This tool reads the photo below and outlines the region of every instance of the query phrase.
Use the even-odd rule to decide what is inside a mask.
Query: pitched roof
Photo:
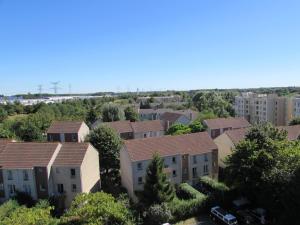
[[[281,126],[277,128],[282,129],[283,129],[287,131],[288,133],[288,140],[297,140],[298,138],[299,136],[300,138],[300,125],[294,125],[292,126]]]
[[[184,114],[169,112],[167,112],[161,115],[161,120],[166,121],[168,121],[172,123],[176,122],[181,116],[185,116]]]
[[[128,151],[131,161],[147,160],[151,159],[154,153],[158,153],[161,157],[182,154],[190,154],[192,155],[205,153],[210,152],[215,149],[217,149],[217,147],[207,132],[200,132],[198,133],[189,134],[174,136],[167,136],[139,139],[129,140],[124,142],[124,148]]]
[[[49,128],[48,127],[47,133],[78,133],[81,127],[84,122],[80,121],[54,121]]]
[[[116,121],[112,122],[105,122],[102,124],[110,127],[116,131],[118,133],[128,133],[132,132],[132,128],[130,122],[131,121]]]
[[[234,129],[239,128],[243,128],[251,126],[249,122],[244,118],[243,117],[239,117],[233,118],[234,117],[231,117],[227,118],[222,118],[210,119],[204,120],[204,121],[209,128],[212,129],[232,128]]]
[[[8,143],[2,152],[0,156],[0,165],[4,168],[32,168],[36,166],[47,166],[53,155],[55,151],[61,144],[57,143],[42,143],[26,142],[28,143],[22,142],[16,142],[14,143]]]
[[[63,143],[61,148],[53,164],[55,166],[79,166],[81,165],[88,148],[91,146],[90,143]]]
[[[247,129],[245,128],[240,128],[242,129],[239,129],[229,130],[224,133],[230,138],[234,145],[237,145],[241,140],[245,139],[247,131]]]
[[[2,139],[1,137],[0,142],[0,155],[8,143],[13,142],[11,140],[7,139]]]

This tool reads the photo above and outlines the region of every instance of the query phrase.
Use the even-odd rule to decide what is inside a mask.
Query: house
[[[240,128],[242,129],[229,130],[225,132],[213,140],[218,147],[219,152],[218,157],[219,155],[219,162],[218,162],[220,167],[223,168],[225,167],[224,160],[227,156],[231,154],[233,149],[235,149],[235,148],[239,142],[245,139],[247,132],[250,128]],[[289,141],[297,140],[300,136],[300,125],[296,125],[292,126],[282,126],[277,128],[287,131],[287,137]]]
[[[134,139],[143,138],[154,137],[163,136],[165,132],[164,125],[163,127],[163,122],[159,120],[151,120],[147,121],[139,121],[133,122],[127,121],[123,121],[107,122],[102,124],[112,128],[119,134],[121,138],[126,140],[129,139]]]
[[[167,131],[169,128],[169,127],[175,124],[179,124],[188,125],[191,121],[186,115],[178,113],[172,112],[166,112],[161,116],[161,120],[165,122],[164,123]]]
[[[41,199],[46,199],[52,196],[56,196],[64,207],[69,207],[71,202],[77,193],[88,192],[98,188],[100,179],[98,151],[88,143],[57,143],[52,142],[44,143],[24,142],[8,143],[0,154],[0,182],[0,200],[4,201],[14,196],[17,191],[24,192],[30,195],[34,200]]]
[[[89,128],[84,122],[64,121],[56,121],[51,124],[47,131],[47,140],[53,142],[84,142],[84,141],[86,137],[89,133]]]
[[[226,131],[229,130],[244,128],[251,126],[250,124],[245,118],[241,117],[237,118],[230,117],[228,118],[224,118],[208,119],[203,121],[203,123],[207,128],[207,130],[210,135],[213,139],[217,137]]]
[[[171,182],[175,184],[179,184],[183,182],[187,182],[193,184],[197,181],[199,177],[206,175],[214,178],[218,178],[218,151],[217,147],[209,136],[207,132],[201,132],[197,133],[174,136],[166,136],[143,139],[126,140],[120,152],[121,178],[122,184],[127,190],[130,197],[136,200],[135,191],[139,191],[143,190],[145,180],[146,170],[153,157],[153,154],[158,153],[164,160],[166,171]]]

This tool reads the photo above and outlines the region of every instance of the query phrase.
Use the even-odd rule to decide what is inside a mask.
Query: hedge
[[[184,183],[179,185],[177,192],[177,196],[173,201],[169,203],[169,207],[173,215],[175,221],[176,221],[188,218],[196,215],[205,210],[206,203],[207,199],[207,196],[198,191],[188,184]]]
[[[199,183],[203,188],[208,190],[210,192],[226,192],[230,190],[225,184],[217,181],[207,176],[204,176],[200,178]]]

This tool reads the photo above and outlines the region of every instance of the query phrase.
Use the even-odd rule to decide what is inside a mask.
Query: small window
[[[208,155],[206,154],[204,154],[204,161],[207,162],[208,160]]]
[[[23,177],[24,181],[28,181],[29,180],[28,171],[27,170],[23,170]]]
[[[197,156],[195,154],[193,157],[193,163],[196,164],[197,164]]]
[[[147,134],[145,132],[144,134],[144,138],[147,138]]]
[[[138,184],[143,184],[143,178],[142,177],[138,177]]]
[[[72,192],[77,192],[77,188],[76,184],[72,184]]]
[[[8,170],[7,173],[7,179],[9,180],[13,180],[13,175],[11,170]]]
[[[15,193],[15,185],[11,184],[9,184],[8,187],[9,193],[10,195],[14,195]]]
[[[137,165],[137,169],[140,170],[142,170],[143,169],[142,164],[143,163],[138,163]]]
[[[176,157],[172,157],[172,163],[175,164],[176,164]]]
[[[194,167],[192,170],[192,172],[193,178],[194,178],[198,177],[197,168],[198,167]]]
[[[204,165],[203,168],[203,172],[205,175],[208,174],[208,165]]]
[[[57,189],[58,193],[64,193],[64,188],[63,184],[57,184]]]
[[[73,142],[77,141],[77,134],[72,134],[71,137]]]
[[[41,189],[39,190],[43,192],[47,190],[46,189],[45,185],[41,184],[40,183],[39,189]]]
[[[177,177],[177,174],[176,170],[173,170],[172,175],[173,173],[173,177]]]
[[[76,176],[76,171],[74,168],[70,169],[71,177],[71,178],[75,178]]]

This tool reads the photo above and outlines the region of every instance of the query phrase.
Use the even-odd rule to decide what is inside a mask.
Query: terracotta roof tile
[[[88,148],[91,146],[90,143],[63,143],[61,148],[53,164],[55,166],[79,166],[81,165]]]
[[[55,151],[59,147],[60,143],[40,143],[26,142],[28,143],[20,142],[14,143],[8,143],[4,149],[0,156],[0,165],[4,168],[32,168],[36,166],[47,166]]]
[[[79,131],[79,130],[84,122],[80,121],[54,121],[49,128],[48,127],[47,133],[78,133]]]
[[[198,133],[189,134],[174,136],[166,136],[150,138],[129,140],[124,142],[124,148],[128,151],[131,161],[147,160],[151,159],[154,153],[158,153],[161,157],[182,154],[191,154],[191,155],[204,153],[209,152],[217,148],[217,147],[207,132],[200,132]]]
[[[204,120],[204,121],[209,128],[212,129],[231,128],[235,129],[239,128],[243,128],[251,126],[251,125],[246,119],[242,117],[238,117],[234,118],[232,117],[228,117],[230,118],[222,118],[210,119]]]

